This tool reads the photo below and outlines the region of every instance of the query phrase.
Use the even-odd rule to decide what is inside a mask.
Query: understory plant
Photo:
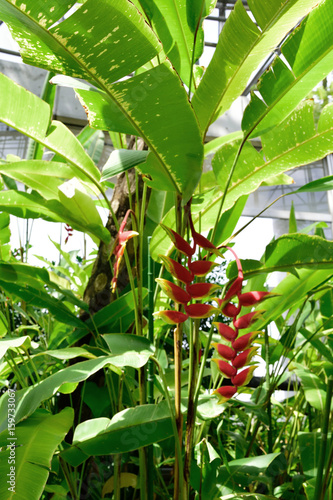
[[[328,102],[314,119],[313,101],[306,96],[332,71],[333,0],[259,0],[237,1],[221,32],[214,55],[206,69],[197,64],[203,51],[204,19],[213,12],[216,1],[122,0],[80,1],[0,0],[1,17],[20,46],[23,62],[48,70],[42,97],[37,97],[0,73],[0,121],[30,138],[27,158],[9,156],[0,161],[2,188],[0,195],[0,356],[0,459],[1,499],[98,499],[102,498],[165,499],[284,499],[331,500],[333,451],[331,403],[333,374],[332,307],[333,247],[319,223],[299,233],[292,208],[289,232],[269,242],[260,260],[239,259],[234,249],[240,230],[235,230],[248,197],[264,183],[274,186],[294,182],[285,172],[324,158],[333,151],[333,104]],[[59,265],[39,255],[42,267],[29,265],[29,238],[17,253],[10,248],[10,216],[65,225],[64,242],[53,242],[59,253]],[[77,136],[52,116],[56,86],[71,87],[87,113],[88,125]],[[267,60],[267,68],[253,85],[240,130],[211,140],[209,128],[242,95],[254,72]],[[94,245],[93,255],[76,257],[66,250],[66,242],[81,231]],[[291,194],[332,190],[332,175],[297,188]],[[104,133],[109,134],[115,150],[99,170]],[[269,287],[269,276],[277,271],[285,273],[276,287]],[[204,158],[211,159],[212,168],[203,173]]]

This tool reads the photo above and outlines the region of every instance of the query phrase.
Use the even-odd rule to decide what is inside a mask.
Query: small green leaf
[[[102,182],[121,173],[146,161],[148,155],[148,151],[131,150],[125,149],[120,149],[112,152],[103,168],[102,173],[101,182]]]

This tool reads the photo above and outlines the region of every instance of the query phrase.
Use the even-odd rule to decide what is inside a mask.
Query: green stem
[[[328,382],[326,396],[326,402],[324,412],[322,429],[321,438],[321,442],[320,451],[317,469],[317,475],[315,489],[314,498],[319,500],[323,500],[325,496],[325,492],[322,487],[325,458],[326,454],[327,440],[329,425],[330,413],[332,397],[333,387],[333,377],[329,377]]]
[[[151,344],[154,344],[154,325],[153,321],[154,301],[154,262],[150,254],[150,249],[151,235],[148,239],[148,337]],[[153,500],[154,496],[154,452],[153,445],[148,447],[148,455],[147,459],[148,463],[148,499]],[[149,358],[148,365],[148,404],[154,404],[154,361]]]
[[[174,372],[175,394],[175,418],[177,429],[178,438],[176,445],[176,447],[178,442],[181,450],[182,445],[183,419],[181,409],[181,383],[182,361],[182,324],[178,324],[174,331],[174,366],[175,364]],[[182,489],[181,485],[183,480],[183,472],[180,468],[179,463],[179,455],[177,452],[175,457],[174,478],[174,500],[180,500],[182,493]],[[182,232],[182,198],[179,196],[176,197],[175,210],[176,230],[181,236]],[[180,305],[176,304],[176,309],[180,310]]]
[[[170,412],[171,421],[173,429],[175,440],[175,451],[176,453],[175,462],[178,466],[179,490],[181,493],[183,490],[183,466],[181,446],[181,441],[179,438],[179,434],[177,425],[175,409],[172,405],[164,372],[162,368],[157,359],[152,357],[152,359],[156,365],[162,382],[166,399]],[[179,491],[176,496],[181,500],[186,500],[179,496]],[[176,483],[175,481],[175,489],[176,490]],[[174,495],[175,498],[176,491]]]
[[[231,168],[229,173],[225,188],[221,199],[219,208],[214,227],[212,232],[211,239],[212,243],[214,241],[219,221],[222,213],[223,207],[227,194],[231,181],[233,175],[240,155],[243,148],[247,139],[248,135],[244,137],[239,147]]]
[[[270,377],[269,368],[270,364],[269,347],[269,340],[268,331],[265,327],[265,351],[266,373],[266,387],[268,392],[267,395],[267,413],[269,422],[268,425],[268,453],[272,453],[273,449],[273,445],[272,424],[271,398],[270,385]]]
[[[199,330],[200,320],[195,320],[193,323],[193,332],[192,345],[190,351],[190,370],[191,376],[189,384],[188,406],[186,428],[185,450],[184,469],[184,498],[189,498],[190,482],[190,470],[193,446],[193,442],[194,436],[196,415],[195,394],[197,385],[199,358]]]

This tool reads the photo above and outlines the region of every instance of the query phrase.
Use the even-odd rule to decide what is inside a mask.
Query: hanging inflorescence
[[[184,322],[189,318],[202,319],[221,313],[232,320],[232,326],[219,322],[213,322],[222,338],[231,344],[213,343],[219,358],[213,359],[221,373],[231,381],[231,385],[221,387],[213,392],[219,399],[221,404],[235,395],[240,387],[248,384],[257,365],[249,364],[257,352],[257,347],[251,346],[259,332],[255,331],[244,335],[239,335],[240,330],[249,328],[258,318],[262,311],[255,311],[240,315],[242,307],[252,307],[272,295],[268,292],[256,291],[242,293],[243,282],[244,278],[241,263],[234,251],[229,247],[223,247],[231,251],[235,257],[238,271],[237,277],[231,284],[222,298],[211,297],[220,287],[219,285],[195,280],[204,278],[217,264],[208,260],[192,260],[198,247],[222,257],[221,252],[206,238],[195,231],[190,215],[189,218],[193,242],[193,246],[172,229],[162,225],[163,229],[167,232],[177,250],[187,257],[187,265],[184,266],[177,261],[169,257],[160,255],[167,269],[174,278],[184,286],[180,286],[165,279],[157,278],[156,280],[166,295],[175,303],[183,306],[183,311],[175,310],[165,310],[159,311],[154,315],[161,318],[167,323],[177,325]],[[208,300],[217,302],[217,307],[204,302]]]

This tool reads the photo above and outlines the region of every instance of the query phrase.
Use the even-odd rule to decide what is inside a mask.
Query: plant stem
[[[176,414],[171,401],[165,376],[163,369],[159,363],[156,358],[151,358],[157,366],[164,390],[166,399],[170,412],[171,419],[175,440],[175,463],[178,467],[177,473],[178,483],[176,483],[176,475],[174,481],[175,486],[174,489],[174,499],[185,500],[180,494],[183,490],[183,473],[182,475],[183,467],[182,454],[181,450],[182,434],[180,439],[179,434],[176,418]],[[176,489],[176,484],[179,486]]]
[[[315,487],[314,498],[319,500],[323,500],[325,496],[325,492],[322,488],[324,467],[327,443],[327,439],[329,424],[331,403],[332,399],[333,385],[333,377],[329,377],[328,382],[326,396],[326,401],[323,419],[321,438],[321,444],[319,457],[317,471],[317,475]]]
[[[193,323],[193,327],[192,344],[190,352],[190,374],[191,374],[189,386],[188,404],[186,428],[185,450],[184,469],[184,498],[189,498],[190,478],[190,470],[192,454],[194,433],[195,428],[196,412],[195,398],[198,374],[199,356],[199,327],[200,321],[196,319]]]
[[[182,352],[181,350],[182,344],[181,340],[182,334],[180,326],[179,324],[174,331],[174,349],[175,377],[175,417],[177,429],[179,444],[181,448],[182,440],[182,426],[183,420],[181,412],[181,376],[182,356]],[[175,472],[174,470],[175,480],[174,478],[175,483],[174,500],[178,500],[179,498],[180,483],[179,470],[178,458],[176,454],[175,461]]]
[[[179,448],[180,446],[180,454],[175,453],[174,480],[174,500],[179,500],[182,496],[182,490],[180,486],[182,482],[181,471],[179,461],[181,453],[182,444],[183,422],[181,411],[181,382],[182,360],[182,324],[178,324],[174,331],[174,360],[175,368],[174,372],[175,390],[175,420],[177,429]],[[182,205],[181,207],[182,198],[177,195],[175,207],[176,231],[180,234],[182,234]],[[175,309],[179,310],[179,303]]]
[[[154,325],[153,321],[154,301],[154,263],[150,253],[150,245],[151,237],[148,237],[148,337],[151,344],[154,344]],[[154,452],[153,445],[148,446],[148,455],[147,459],[148,463],[148,499],[153,500],[154,494]],[[154,363],[152,359],[149,359],[148,364],[148,404],[154,404]]]
[[[269,347],[269,340],[268,331],[265,327],[265,351],[266,373],[266,388],[268,392],[267,395],[267,413],[269,422],[268,427],[268,453],[272,453],[273,449],[273,445],[272,424],[271,398],[270,383],[270,377],[269,368],[270,364]]]

